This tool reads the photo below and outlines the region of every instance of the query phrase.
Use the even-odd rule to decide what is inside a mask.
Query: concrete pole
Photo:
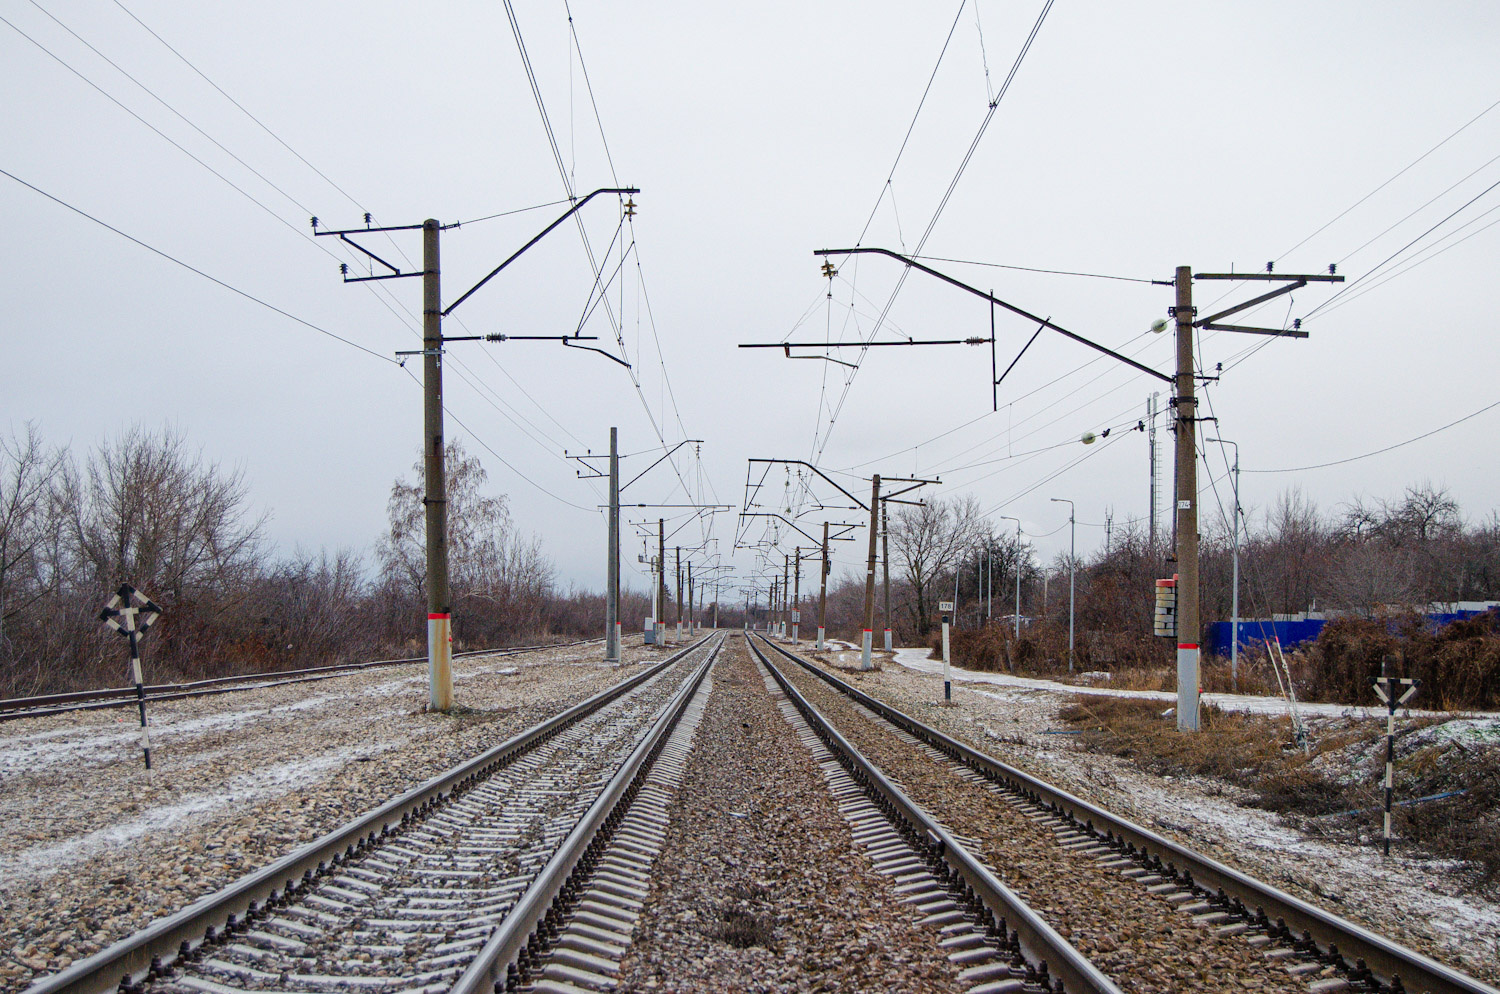
[[[666,630],[664,618],[668,596],[665,580],[664,529],[664,519],[659,518],[658,527],[658,575],[659,609],[655,622],[657,636],[656,641],[658,645],[663,644]]]
[[[682,602],[683,592],[681,550],[680,546],[675,548],[675,587],[676,607],[675,616],[676,642],[681,643],[683,636],[683,617]]]
[[[1177,572],[1177,659],[1178,681],[1177,725],[1180,731],[1198,731],[1200,724],[1199,689],[1199,631],[1200,625],[1196,453],[1196,408],[1193,351],[1192,269],[1188,266],[1179,266],[1175,276],[1176,301],[1174,312],[1177,340],[1175,507]]]
[[[607,562],[606,643],[605,663],[618,663],[620,658],[619,588],[620,574],[619,517],[619,470],[617,436],[617,427],[610,427],[609,491],[610,495]]]
[[[874,619],[874,594],[876,557],[877,553],[880,475],[875,473],[872,478],[872,493],[870,507],[871,516],[869,533],[866,586],[864,608],[864,625],[862,638],[861,669],[867,671],[873,668],[871,656]]]
[[[884,598],[883,613],[884,647],[887,652],[893,652],[893,637],[891,617],[890,588],[888,517],[889,511],[887,502],[881,503],[882,526],[882,555]]]
[[[783,574],[780,590],[781,600],[781,621],[779,633],[782,638],[786,638],[790,629],[790,616],[788,607],[790,584],[790,567],[791,557],[784,553]]]
[[[1233,469],[1233,501],[1234,505],[1233,538],[1232,622],[1231,643],[1232,689],[1238,694],[1238,636],[1240,615],[1239,608],[1239,536],[1240,502],[1239,488],[1240,478],[1240,464],[1237,444],[1235,444],[1235,459]]]
[[[691,560],[689,560],[686,567],[687,587],[687,632],[690,639],[694,637],[695,610],[694,603],[695,590],[692,573]]]
[[[829,555],[829,541],[828,536],[829,524],[825,521],[823,525],[821,571],[817,636],[817,650],[825,649],[826,627],[826,596],[827,578],[830,570]]]
[[[800,631],[800,546],[795,548],[794,556],[795,562],[793,580],[793,587],[791,623],[792,640],[794,647],[798,646]]]
[[[1069,596],[1069,638],[1068,653],[1069,673],[1074,672],[1075,666],[1075,584],[1076,562],[1076,530],[1074,509],[1070,502],[1070,573]]]
[[[426,578],[428,617],[429,708],[444,713],[454,705],[451,663],[451,611],[447,551],[447,511],[445,473],[444,416],[442,400],[442,351],[439,243],[440,223],[432,218],[423,223],[424,265],[423,285],[424,431]]]
[[[1014,623],[1014,638],[1019,640],[1020,633],[1021,599],[1022,544],[1021,539],[1022,522],[1018,517],[1000,516],[1002,520],[1013,520],[1017,523],[1015,565],[1015,606],[1013,619]]]

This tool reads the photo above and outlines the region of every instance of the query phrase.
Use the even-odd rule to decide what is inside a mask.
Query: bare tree
[[[456,439],[445,450],[448,511],[448,556],[451,588],[456,608],[456,639],[505,639],[520,633],[546,629],[553,576],[552,566],[536,537],[522,537],[513,525],[505,496],[485,493],[487,474],[478,458],[467,456]],[[426,577],[422,466],[420,460],[414,467],[415,480],[396,480],[388,502],[390,529],[378,549],[385,584],[414,605],[421,599]],[[465,601],[476,602],[471,610],[461,609]]]
[[[911,609],[917,634],[924,638],[932,628],[930,614],[936,581],[951,577],[983,526],[978,500],[971,495],[949,500],[933,499],[920,506],[903,508],[894,515],[890,532],[893,558],[903,572],[914,599]]]
[[[116,441],[104,443],[91,455],[83,474],[70,473],[67,484],[71,535],[82,570],[101,592],[126,581],[149,591],[160,603],[171,604],[226,593],[247,581],[259,567],[260,535],[267,517],[248,518],[248,486],[241,471],[227,473],[188,449],[183,437],[170,427],[158,436],[134,426]]]
[[[40,600],[56,580],[56,573],[43,568],[49,537],[56,537],[55,488],[66,464],[66,452],[61,450],[46,451],[35,423],[26,422],[24,437],[0,438],[0,646],[6,642],[8,623]]]

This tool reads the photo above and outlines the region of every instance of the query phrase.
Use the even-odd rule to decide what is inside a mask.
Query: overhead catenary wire
[[[920,255],[958,186],[1001,103],[1005,98],[1052,7],[1054,0],[1046,0],[1031,30],[1018,53],[1007,76],[988,105],[987,111],[948,185],[938,203],[914,251]],[[820,423],[815,430],[811,462],[820,462],[840,413],[845,403],[866,353],[862,349],[854,362],[854,368],[845,377],[844,388],[829,420],[826,433]],[[911,271],[909,267],[902,270],[875,326],[870,330],[867,340],[872,341],[879,333]]]
[[[511,0],[505,0],[504,6],[525,74],[537,108],[554,161],[570,201],[575,197],[572,180],[556,139],[544,98]],[[647,402],[641,382],[635,368],[631,367],[627,371],[650,423],[664,451],[670,448],[664,430]],[[597,259],[581,217],[575,215],[574,219],[590,266],[597,274],[604,268]],[[616,317],[608,297],[603,297],[604,309],[622,354],[628,353],[623,336],[623,324]],[[668,461],[684,494],[691,495],[691,490],[676,458],[668,453]],[[658,337],[656,342],[658,357],[665,388],[671,390]],[[646,302],[648,318],[655,335],[655,324],[643,283],[639,287]],[[679,427],[686,434],[673,396],[672,400]],[[578,47],[576,27],[569,25],[574,47]],[[642,280],[639,252],[635,255],[638,280]],[[635,241],[634,225],[631,221],[631,243]],[[601,142],[607,143],[600,120]],[[580,50],[580,65],[584,61]]]

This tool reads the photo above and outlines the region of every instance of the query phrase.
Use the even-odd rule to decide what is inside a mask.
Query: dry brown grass
[[[1082,731],[1078,743],[1087,750],[1127,758],[1142,768],[1161,775],[1210,777],[1246,789],[1250,805],[1283,814],[1312,834],[1373,845],[1378,840],[1382,794],[1375,776],[1367,783],[1344,783],[1324,771],[1348,767],[1348,759],[1384,736],[1382,722],[1350,723],[1321,729],[1307,753],[1294,745],[1289,719],[1204,707],[1201,733],[1181,734],[1162,703],[1082,694],[1058,713],[1061,719]],[[1471,887],[1492,889],[1500,880],[1500,747],[1441,742],[1405,754],[1397,763],[1397,797],[1409,799],[1462,791],[1458,797],[1396,808],[1392,818],[1397,837],[1431,855],[1465,862]],[[1430,719],[1402,723],[1407,734],[1437,722]],[[1335,762],[1316,762],[1323,755]]]

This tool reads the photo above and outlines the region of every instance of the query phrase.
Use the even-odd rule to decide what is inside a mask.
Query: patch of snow
[[[970,670],[953,665],[950,677],[955,681],[990,684],[1063,694],[1089,694],[1176,703],[1176,693],[1167,691],[1118,690],[1112,688],[1065,684],[1053,680]],[[1201,700],[1226,710],[1266,714],[1284,714],[1288,704],[1281,698],[1204,692]],[[1299,703],[1298,712],[1307,716],[1365,718],[1384,717],[1385,708],[1323,703]],[[896,648],[894,662],[908,669],[929,674],[941,674],[943,662],[927,658],[930,649],[920,648]],[[1452,713],[1403,709],[1398,713],[1403,717],[1452,717]],[[1462,712],[1467,715],[1490,716],[1490,712]]]
[[[308,786],[345,767],[349,762],[393,748],[393,744],[370,744],[356,748],[335,750],[316,756],[262,767],[230,778],[218,792],[190,795],[173,804],[155,805],[131,820],[114,824],[56,844],[37,846],[0,858],[0,878],[12,883],[49,874],[67,866],[113,850],[151,833],[179,833],[185,828],[230,805],[241,804],[284,793],[288,787]]]

